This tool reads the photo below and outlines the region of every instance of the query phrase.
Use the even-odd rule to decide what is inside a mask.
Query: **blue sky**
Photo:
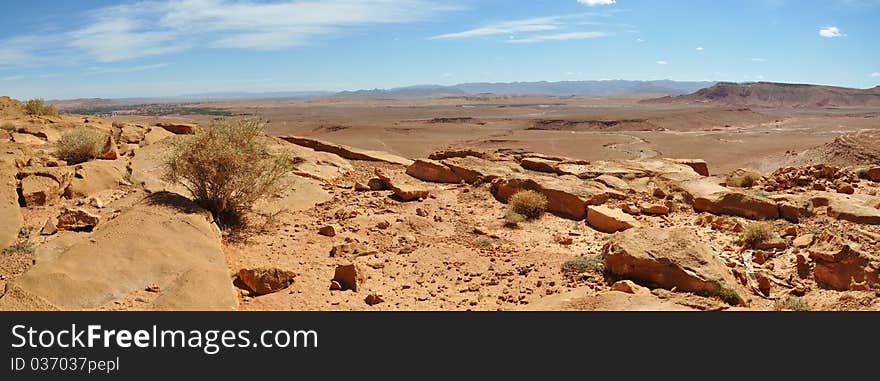
[[[5,1],[0,16],[0,94],[20,98],[40,97],[47,98],[168,96],[219,91],[252,91],[340,90],[413,85],[547,80],[642,79],[799,82],[866,88],[880,84],[880,0],[479,0],[203,0],[107,1],[103,0],[45,1]]]

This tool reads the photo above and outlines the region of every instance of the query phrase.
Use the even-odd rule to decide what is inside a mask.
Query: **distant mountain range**
[[[498,83],[467,83],[449,86],[431,85],[421,85],[388,89],[381,89],[350,91],[344,91],[334,95],[338,97],[385,98],[426,98],[488,93],[496,94],[553,95],[559,96],[580,95],[653,94],[668,94],[675,95],[688,94],[715,84],[715,82],[683,82],[667,80],[649,81],[602,80],[600,81],[524,82]]]
[[[826,108],[849,107],[880,107],[880,86],[869,89],[858,89],[839,87],[802,84],[792,84],[767,82],[745,83],[736,83],[722,82],[710,87],[701,89],[692,94],[676,96],[671,96],[641,101],[648,104],[707,104],[750,107],[787,108]]]

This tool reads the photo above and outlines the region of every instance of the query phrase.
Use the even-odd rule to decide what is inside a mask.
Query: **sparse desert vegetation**
[[[528,220],[533,220],[542,216],[547,207],[548,201],[546,197],[540,193],[530,190],[522,190],[512,195],[508,201],[510,207],[510,211],[525,217]],[[512,216],[514,220],[517,217]]]
[[[74,128],[62,134],[57,144],[55,152],[55,156],[71,164],[79,164],[96,158],[103,152],[101,152],[107,139],[106,135],[89,126]]]
[[[772,224],[765,222],[755,222],[747,224],[742,234],[742,241],[749,246],[754,247],[766,241],[770,240],[773,236],[773,228]]]
[[[58,112],[55,106],[50,104],[46,104],[43,99],[29,99],[25,105],[25,108],[28,114],[32,115],[47,116],[57,116]]]

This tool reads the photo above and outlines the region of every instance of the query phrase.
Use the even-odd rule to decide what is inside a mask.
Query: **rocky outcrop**
[[[498,178],[493,181],[491,190],[496,199],[505,203],[514,194],[522,190],[531,190],[542,194],[548,199],[547,211],[564,218],[576,220],[582,220],[586,218],[586,205],[600,205],[606,202],[609,197],[607,189],[596,184],[587,183],[572,176],[537,176],[523,177],[519,176],[508,178]]]
[[[440,183],[458,183],[462,181],[460,177],[450,168],[438,161],[429,159],[418,159],[406,169],[406,174],[421,180],[426,181]]]
[[[375,169],[375,175],[377,176],[387,189],[391,189],[398,198],[403,201],[412,201],[427,198],[430,192],[430,190],[422,184],[420,184],[401,176],[397,176],[389,175],[378,169]]]
[[[56,225],[58,229],[80,231],[80,230],[91,231],[96,226],[97,226],[100,220],[99,216],[93,214],[83,209],[77,208],[72,209],[62,208],[61,214],[58,216]]]
[[[28,300],[42,300],[54,308],[65,310],[98,309],[153,285],[164,291],[146,308],[189,310],[231,310],[237,308],[237,300],[220,245],[219,231],[214,227],[209,213],[200,209],[181,196],[165,193],[150,196],[91,233],[89,239],[79,240],[51,258],[37,257],[36,264],[25,273],[9,282],[8,287],[17,291],[5,295],[0,301],[0,310],[28,308]]]
[[[317,151],[328,152],[350,160],[376,161],[409,166],[414,162],[409,159],[385,152],[365,150],[309,138],[290,136],[281,136],[280,138],[288,142],[313,149]]]
[[[48,205],[62,195],[70,184],[73,177],[73,171],[68,167],[44,167],[30,168],[31,167],[20,170],[18,176],[21,180],[22,195],[26,206],[39,206]]]
[[[686,165],[690,167],[701,176],[710,176],[708,165],[706,161],[701,159],[670,159],[674,162],[678,164]]]
[[[158,122],[156,126],[164,129],[174,134],[179,135],[193,135],[197,133],[201,128],[196,124],[190,123],[168,122]]]
[[[730,215],[759,220],[775,219],[779,218],[779,208],[776,202],[771,199],[749,194],[741,191],[735,191],[724,187],[711,180],[694,180],[679,183],[678,187],[684,191],[686,199],[693,204],[695,210],[721,215]]]
[[[456,176],[466,183],[474,183],[480,181],[490,181],[496,178],[509,175],[514,173],[513,168],[517,168],[517,164],[512,162],[508,163],[491,161],[476,157],[470,156],[465,157],[455,157],[442,160],[443,164],[451,169]]]
[[[837,290],[869,290],[876,285],[880,284],[880,258],[872,257],[860,251],[858,245],[827,233],[814,238],[814,243],[808,250],[809,255],[814,261],[813,273],[816,280],[820,285]]]
[[[880,225],[880,199],[876,199],[871,197],[861,197],[840,196],[831,198],[828,207],[827,214],[837,219],[848,221],[860,224],[876,225]]]
[[[867,169],[865,172],[865,177],[869,180],[875,182],[880,182],[880,167],[874,167]]]
[[[743,294],[734,278],[725,265],[705,243],[689,228],[638,228],[615,234],[603,248],[603,255],[605,259],[605,268],[612,274],[645,285],[690,292],[708,296],[720,296],[730,303],[734,304],[743,302]]]
[[[604,206],[588,206],[587,211],[586,220],[588,225],[599,231],[607,233],[613,233],[626,230],[638,226],[639,222],[631,216],[618,209],[614,209]]]
[[[84,197],[88,197],[103,191],[117,188],[121,184],[125,183],[126,168],[125,161],[91,161],[74,166],[75,175],[65,193],[69,198]]]
[[[259,295],[263,295],[273,293],[284,289],[290,286],[294,281],[296,275],[294,272],[275,268],[253,268],[251,269],[241,269],[238,273],[237,277],[238,281],[254,294]]]
[[[10,164],[0,160],[0,222],[0,250],[11,244],[17,237],[23,222],[21,211],[18,202],[18,195],[16,189],[15,168]]]

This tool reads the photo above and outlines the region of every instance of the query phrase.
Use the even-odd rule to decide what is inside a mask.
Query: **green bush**
[[[97,157],[101,154],[108,136],[90,127],[80,127],[63,134],[57,144],[55,154],[60,159],[65,161],[69,164],[76,164],[88,161]]]
[[[50,104],[46,104],[43,99],[31,99],[26,102],[25,106],[27,114],[34,115],[53,116],[57,116],[58,112],[55,106]]]
[[[509,209],[504,215],[505,225],[509,227],[516,227],[517,225],[526,221],[526,217],[521,214],[515,212]]]
[[[567,261],[562,264],[562,273],[567,276],[575,276],[591,270],[598,272],[604,272],[604,258],[601,254],[596,256],[590,257],[581,256]]]
[[[529,220],[535,219],[541,216],[546,209],[548,202],[547,198],[540,193],[529,190],[522,191],[519,191],[512,195],[508,201],[510,210],[525,217]]]
[[[165,179],[173,183],[180,184],[190,192],[195,202],[211,212],[223,227],[237,227],[243,223],[245,215],[251,211],[255,202],[280,190],[281,181],[291,168],[291,159],[286,156],[271,156],[263,132],[263,124],[257,119],[219,120],[211,127],[190,138],[177,140],[165,160]]]
[[[784,310],[801,311],[809,311],[810,309],[808,303],[801,298],[789,296],[784,299],[778,299],[775,304],[775,310],[780,311]]]
[[[35,248],[33,244],[28,241],[24,241],[26,242],[21,242],[10,246],[2,250],[3,254],[10,255],[17,253],[32,254],[35,252]]]
[[[770,223],[762,222],[755,222],[746,226],[742,234],[742,241],[750,246],[754,247],[763,242],[770,240],[773,236],[773,227]]]

